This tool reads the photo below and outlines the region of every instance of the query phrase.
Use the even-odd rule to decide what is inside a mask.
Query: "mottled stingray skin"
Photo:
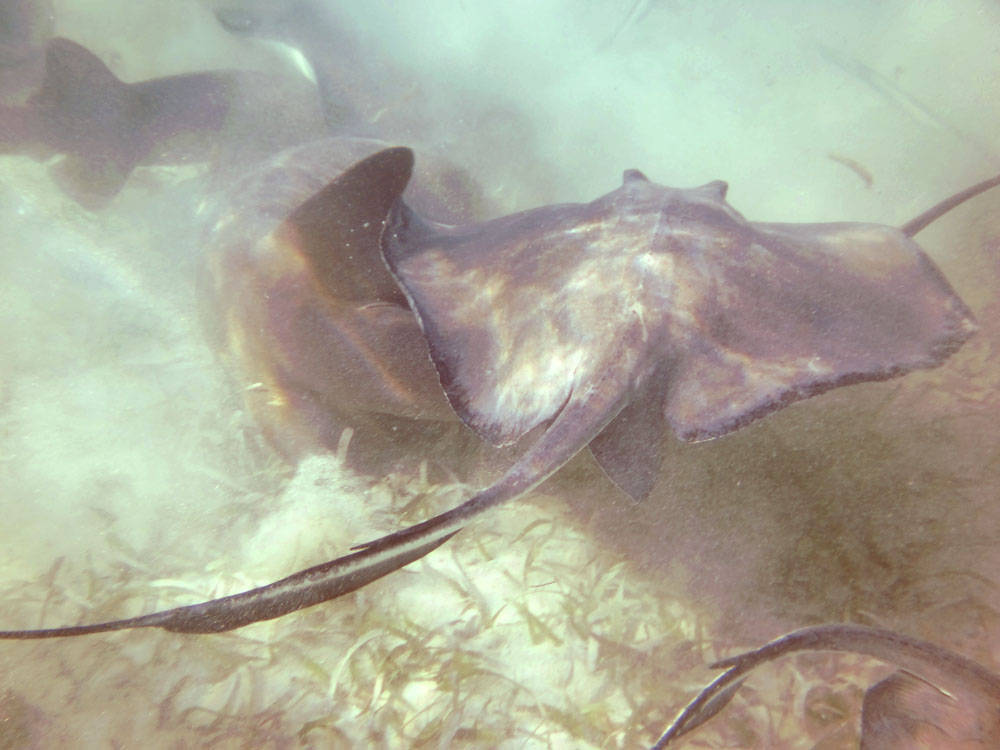
[[[531,490],[588,445],[609,477],[638,500],[648,493],[659,467],[666,429],[689,441],[718,437],[789,404],[840,385],[888,378],[941,363],[976,330],[971,314],[924,252],[903,231],[873,224],[760,224],[747,221],[725,202],[724,182],[685,191],[656,185],[634,170],[626,171],[622,187],[590,203],[548,206],[491,221],[455,227],[422,220],[400,198],[413,168],[413,153],[392,147],[361,160],[304,203],[276,231],[324,228],[334,240],[328,244],[297,241],[304,259],[336,288],[337,279],[323,275],[340,266],[371,271],[367,292],[398,305],[400,293],[410,302],[450,407],[483,439],[496,443],[513,442],[535,428],[532,442],[504,476],[454,509],[360,547],[351,554],[257,589],[196,605],[124,620],[78,627],[0,633],[3,638],[47,638],[137,627],[158,627],[177,632],[216,632],[267,619],[350,592],[430,552],[482,511]],[[907,225],[920,228],[956,203],[948,200]],[[379,248],[398,286],[390,286],[372,256]],[[965,199],[997,182],[991,180],[963,194]]]
[[[652,749],[660,750],[702,725],[726,707],[750,674],[756,667],[800,651],[826,651],[855,653],[876,658],[902,668],[866,691],[862,709],[860,750],[911,750],[915,747],[942,750],[992,750],[1000,746],[1000,676],[964,657],[936,645],[887,630],[851,624],[832,624],[802,629],[784,636],[758,649],[711,664],[712,668],[727,670],[684,709]]]

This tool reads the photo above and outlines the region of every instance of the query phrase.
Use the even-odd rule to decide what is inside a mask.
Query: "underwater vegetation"
[[[122,742],[155,734],[209,747],[355,747],[359,742],[376,746],[430,746],[445,742],[455,747],[604,743],[609,736],[632,745],[645,730],[640,726],[662,687],[668,687],[676,703],[677,687],[663,686],[649,694],[673,653],[689,664],[701,630],[694,613],[685,613],[680,604],[623,586],[622,563],[615,555],[598,552],[558,514],[507,514],[481,536],[467,538],[418,575],[427,585],[412,586],[418,576],[409,576],[393,595],[390,589],[363,596],[357,606],[327,615],[276,621],[180,646],[158,637],[137,640],[124,649],[112,644],[59,652],[28,646],[7,679],[21,684],[29,704],[42,699],[46,690],[78,695],[59,726],[96,736],[91,714],[124,679],[133,687],[120,699],[136,707],[140,721],[123,707],[106,730]],[[3,588],[6,600],[47,610],[47,615],[99,618],[115,608],[152,605],[151,592],[160,605],[217,594],[221,587],[238,591],[243,580],[230,580],[210,563],[202,584],[183,559],[158,561],[158,574],[165,576],[149,585],[149,570],[126,552],[111,561],[110,570],[90,570],[66,560],[47,574],[44,590],[35,580]],[[406,517],[427,515],[429,499],[440,501],[456,488],[428,485],[418,477],[385,479],[374,490],[391,499],[389,510]],[[637,654],[658,654],[659,666],[640,682],[628,677]],[[96,607],[76,594],[90,585],[109,583],[108,599]],[[519,550],[503,567],[495,565],[514,539]],[[588,573],[568,586],[566,571],[585,569]],[[338,471],[335,460],[325,460],[328,477]],[[445,621],[436,616],[439,608],[448,609]],[[196,670],[181,667],[189,659]]]
[[[475,225],[452,226],[420,219],[401,198],[413,172],[413,151],[398,147],[378,151],[352,165],[292,210],[263,240],[221,244],[219,254],[209,251],[215,285],[205,295],[223,297],[220,317],[230,322],[229,343],[275,405],[292,414],[265,418],[277,435],[289,428],[297,410],[306,423],[343,420],[320,433],[350,435],[366,413],[425,421],[448,421],[437,383],[459,418],[487,443],[504,448],[537,433],[498,480],[442,514],[358,546],[350,554],[245,592],[201,604],[110,622],[28,631],[0,631],[2,638],[53,638],[148,626],[184,633],[217,633],[280,616],[347,594],[436,550],[482,512],[528,493],[585,448],[612,482],[637,502],[649,497],[659,473],[667,430],[690,442],[721,437],[797,401],[846,385],[883,380],[941,364],[977,330],[971,314],[911,236],[962,203],[1000,184],[1000,178],[989,179],[940,203],[898,230],[868,224],[751,224],[725,203],[726,185],[718,181],[689,191],[657,186],[636,170],[627,170],[621,188],[588,204],[550,206]],[[280,185],[285,161],[266,170],[263,186]],[[319,148],[335,164],[345,157],[338,141]],[[277,202],[267,195],[268,212],[250,202],[251,216],[273,216]]]
[[[511,508],[500,508],[427,557],[340,601],[229,633],[192,637],[155,631],[0,646],[0,742],[17,747],[132,744],[201,747],[647,747],[713,675],[704,666],[806,624],[848,620],[912,634],[996,668],[997,332],[996,198],[985,196],[920,235],[922,245],[974,313],[981,328],[942,368],[820,395],[718,441],[687,445],[665,441],[663,470],[609,472],[646,499],[637,506],[615,490],[586,451]],[[0,219],[9,230],[1,264],[3,341],[0,359],[0,480],[6,517],[0,586],[6,628],[97,622],[202,602],[253,588],[456,506],[510,467],[511,454],[493,455],[454,416],[438,430],[403,437],[400,462],[375,452],[364,467],[366,423],[356,413],[319,437],[326,455],[309,456],[316,434],[267,425],[291,387],[242,370],[232,328],[247,342],[254,328],[239,316],[219,321],[207,345],[197,317],[205,289],[194,284],[208,238],[274,226],[287,214],[218,207],[216,167],[210,161],[136,168],[101,214],[88,214],[57,191],[44,164],[8,153],[0,162]],[[872,218],[896,226],[935,199],[982,176],[991,145],[979,137],[971,165],[950,120],[975,133],[992,96],[962,116],[922,89],[920,112],[948,111],[904,126],[916,104],[885,114],[868,105],[920,81],[910,33],[929,51],[941,43],[914,6],[896,30],[874,21],[844,38],[878,42],[876,58],[861,43],[853,50],[879,78],[839,61],[837,86],[814,71],[803,77],[743,46],[732,20],[715,12],[703,22],[677,4],[627,3],[589,37],[571,32],[557,72],[534,63],[530,101],[510,102],[489,82],[490,64],[517,37],[483,48],[452,76],[429,79],[416,58],[401,66],[375,64],[396,43],[384,18],[356,27],[371,62],[401,95],[379,106],[379,88],[364,81],[360,121],[397,130],[392,143],[416,147],[418,168],[442,150],[457,164],[460,223],[609,192],[624,167],[639,165],[669,184],[694,184],[725,173],[747,214],[774,219]],[[865,691],[885,675],[885,667],[857,656],[809,654],[747,682],[724,711],[684,738],[684,747],[850,747],[856,741]],[[180,47],[164,52],[156,38],[181,44],[153,5],[118,8],[117,16],[147,15],[123,34],[95,2],[59,2],[55,29],[40,30],[32,45],[56,34],[91,50],[124,81],[156,80],[188,72],[155,62],[188,57]],[[423,228],[400,209],[417,261],[434,255],[447,231]],[[582,49],[597,60],[626,59],[603,84],[571,76],[591,64]],[[475,15],[467,6],[435,21],[435,42],[444,51],[457,38],[448,20]],[[518,31],[520,39],[554,39],[540,5]],[[171,16],[205,28],[216,22],[211,11],[182,1]],[[630,110],[617,95],[627,90],[666,109]],[[683,48],[689,37],[697,52],[670,58],[670,75],[650,61]],[[598,3],[561,14],[555,29],[571,28]],[[613,138],[591,141],[609,110],[617,114]],[[706,91],[735,116],[697,109]],[[769,21],[767,40],[789,40],[778,14]],[[421,221],[442,217],[405,197]],[[543,108],[564,89],[557,120]],[[663,45],[663,22],[685,32]],[[664,157],[634,150],[655,139]],[[757,89],[738,76],[743,70],[762,77]],[[224,59],[199,66],[203,72],[226,69]],[[740,54],[739,71],[724,57],[728,48]],[[344,121],[324,100],[327,123]],[[725,87],[738,77],[748,98]]]

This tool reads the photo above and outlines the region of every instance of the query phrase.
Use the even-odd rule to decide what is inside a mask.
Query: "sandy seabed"
[[[981,321],[982,331],[939,370],[827,394],[713,444],[671,446],[658,489],[641,507],[629,504],[582,458],[524,502],[499,510],[418,563],[342,600],[228,634],[193,637],[145,630],[52,642],[0,642],[0,748],[418,748],[642,748],[714,674],[703,665],[805,624],[845,619],[901,629],[1000,668],[998,377],[1000,196],[985,196],[919,237]],[[354,476],[336,456],[316,456],[293,468],[274,458],[242,410],[240,392],[203,341],[193,283],[203,242],[201,167],[140,169],[107,211],[89,215],[54,189],[42,163],[6,155],[0,162],[0,498],[0,627],[37,627],[115,619],[241,591],[342,554],[352,545],[454,505],[469,489],[417,460],[386,478]],[[472,170],[505,211],[545,202],[589,199],[615,187],[622,168],[641,167],[657,182],[688,185],[729,178],[733,205],[754,219],[904,221],[947,194],[999,171],[1000,72],[982,20],[998,10],[982,2],[856,4],[832,18],[774,3],[751,17],[735,2],[705,12],[689,3],[652,3],[643,18],[602,47],[631,4],[510,5],[496,18],[469,3],[422,5],[438,40],[434,56],[399,30],[415,27],[412,7],[393,16],[381,2],[350,20],[376,54],[393,54],[441,117],[441,145]],[[889,671],[883,664],[848,656],[804,655],[756,674],[727,710],[680,745],[691,748],[846,748],[854,746],[863,690]],[[88,44],[135,78],[177,72],[187,42],[204,51],[210,17],[201,5],[177,3],[164,22],[155,3],[57,3],[59,32]],[[222,68],[232,51],[222,44],[198,65]],[[871,187],[832,155],[849,158],[873,178]],[[240,66],[266,54],[248,42]]]

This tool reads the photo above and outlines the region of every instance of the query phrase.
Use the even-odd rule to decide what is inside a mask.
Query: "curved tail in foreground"
[[[416,545],[388,556],[370,548],[299,572],[273,583],[237,594],[197,604],[131,618],[95,624],[33,630],[0,631],[0,639],[41,639],[77,636],[120,630],[157,627],[171,632],[204,634],[223,632],[284,615],[349,593],[429,553],[448,540],[455,532],[420,545]]]
[[[954,745],[934,745],[935,747],[976,748],[964,742],[981,742],[983,750],[1000,746],[1000,677],[977,663],[939,646],[887,630],[848,624],[835,624],[801,629],[784,636],[758,649],[714,663],[710,667],[727,669],[686,707],[651,750],[661,750],[706,722],[725,708],[753,670],[758,666],[800,651],[829,651],[853,653],[872,657],[895,665],[903,669],[869,689],[864,698],[861,733],[861,747],[873,750],[899,750],[926,746],[919,741],[922,723],[954,739]]]
[[[570,382],[564,391],[552,391],[543,411],[528,397],[516,421],[505,410],[493,420],[499,404],[533,389],[516,384],[481,394],[467,388],[447,393],[462,417],[487,440],[493,433],[518,435],[536,424],[549,423],[537,441],[497,483],[483,490],[456,507],[430,519],[356,548],[352,553],[256,589],[194,605],[117,621],[49,629],[0,631],[0,639],[32,639],[66,637],[153,626],[180,633],[214,633],[281,616],[347,594],[413,562],[445,543],[468,522],[492,507],[521,496],[552,475],[587,445],[608,475],[637,500],[649,492],[661,459],[660,443],[667,426],[663,416],[663,389],[668,391],[673,370],[651,366],[640,372],[641,356],[621,356],[621,347],[645,345],[651,323],[645,320],[643,326],[614,339],[597,372],[583,382]],[[535,210],[558,229],[569,221],[571,231],[577,225],[566,219],[567,212],[582,212],[585,227],[593,224],[593,211],[618,209],[619,204],[611,200],[655,191],[688,194],[694,216],[723,222],[718,232],[727,242],[746,237],[783,237],[778,245],[787,251],[798,236],[819,230],[829,235],[839,225],[818,225],[793,232],[794,225],[749,225],[723,202],[725,184],[717,183],[686,192],[649,185],[639,172],[629,171],[621,189],[590,204],[580,206],[554,206]],[[403,242],[389,251],[390,268],[409,285],[406,292],[423,307],[424,329],[431,328],[431,350],[441,355],[452,386],[461,385],[463,357],[453,356],[454,341],[437,341],[441,333],[434,296],[426,292],[424,281],[441,275],[415,273],[442,255],[433,243],[423,257],[414,253],[415,242]],[[835,379],[816,389],[801,388],[789,397],[745,398],[745,413],[729,414],[717,430],[698,430],[698,414],[689,414],[684,403],[671,405],[678,425],[692,427],[682,438],[716,437],[792,402],[842,383]],[[508,230],[537,231],[535,216],[528,212],[482,224],[482,242],[463,250],[461,258],[453,248],[452,258],[483,262],[479,254],[501,235],[514,250],[532,249],[534,245],[509,241]],[[922,279],[965,328],[953,332],[937,354],[948,354],[970,335],[975,325],[964,318],[965,308],[942,279]],[[911,236],[964,201],[1000,183],[998,176],[944,201],[902,227],[902,235]],[[907,367],[874,368],[866,378],[855,373],[842,384],[868,379],[884,379],[920,366],[940,363],[944,356],[934,356]],[[633,467],[644,444],[655,448],[641,457],[652,479],[630,484],[627,473],[615,467]],[[654,354],[670,361],[676,358],[676,347]],[[617,238],[620,244],[611,246],[614,255],[631,238]],[[513,367],[514,374],[531,371],[532,367]],[[669,311],[656,311],[666,318],[665,327],[671,322]],[[401,209],[396,218],[408,219],[409,211]],[[822,247],[833,258],[833,247],[829,242]],[[443,238],[453,245],[459,241],[450,235]],[[871,225],[895,234],[900,231]],[[634,440],[637,428],[644,439]],[[649,208],[640,202],[635,211]],[[596,292],[607,292],[598,282]],[[574,239],[580,232],[564,233]],[[657,418],[643,421],[651,413]],[[502,371],[499,365],[488,370]],[[720,405],[733,399],[720,399]],[[577,373],[579,366],[567,370]]]

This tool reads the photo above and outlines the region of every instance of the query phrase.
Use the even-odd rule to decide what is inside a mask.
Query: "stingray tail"
[[[988,190],[1000,185],[1000,174],[994,177],[981,182],[951,196],[925,211],[902,226],[899,230],[905,235],[911,238],[932,223],[960,205]]]
[[[199,634],[224,632],[253,623],[276,618],[352,592],[422,557],[448,541],[457,530],[412,545],[396,546],[388,554],[381,549],[367,549],[299,572],[273,583],[237,594],[197,604],[130,618],[94,624],[44,629],[0,631],[0,640],[46,639],[79,636],[121,630],[157,627],[171,632]]]
[[[606,416],[594,417],[587,404],[570,401],[531,449],[497,482],[456,507],[425,521],[360,546],[347,555],[302,571],[270,584],[238,594],[193,605],[127,619],[89,625],[33,630],[0,631],[0,639],[36,639],[66,637],[137,628],[156,627],[179,633],[208,633],[223,632],[261,621],[271,619],[342,596],[385,576],[426,555],[448,541],[471,519],[500,504],[524,494],[564,465],[589,439],[621,410],[600,410]],[[598,424],[581,423],[587,417],[600,420]]]
[[[1000,696],[1000,677],[975,662],[936,645],[887,630],[851,624],[832,624],[805,628],[786,635],[757,649],[713,663],[710,668],[727,670],[701,692],[679,715],[651,750],[663,750],[675,740],[697,728],[723,710],[755,668],[796,652],[807,651],[829,651],[854,653],[872,657],[900,667],[939,689],[960,692],[963,687],[968,687],[978,694]]]

